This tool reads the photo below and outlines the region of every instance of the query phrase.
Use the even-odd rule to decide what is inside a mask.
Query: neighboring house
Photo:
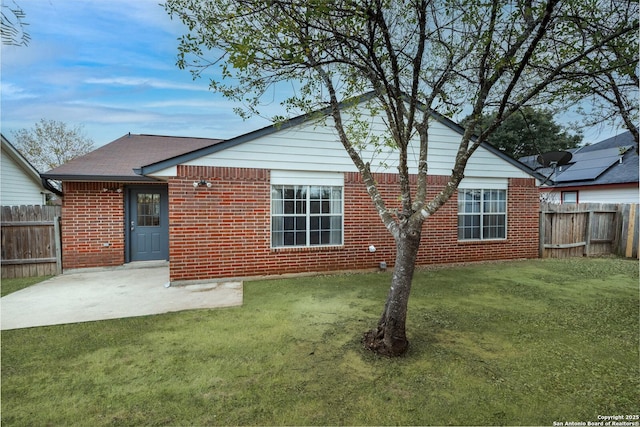
[[[38,172],[7,139],[1,134],[1,146],[2,152],[0,169],[1,173],[0,182],[0,205],[5,206],[30,205],[42,205],[46,204],[46,195],[52,192],[49,189],[45,188]]]
[[[552,168],[542,168],[536,161],[536,156],[530,156],[520,160],[548,178],[540,188],[541,200],[559,203],[639,203],[639,158],[635,148],[635,142],[630,132],[626,132],[592,145],[585,146],[571,151],[572,157],[569,164]]]
[[[121,265],[128,262],[158,259],[169,260],[171,283],[208,279],[378,268],[382,261],[393,268],[395,253],[394,241],[379,218],[360,176],[337,137],[330,118],[325,123],[312,121],[310,116],[301,116],[279,126],[271,126],[224,141],[219,140],[130,134],[42,175],[63,182],[64,198],[62,218],[63,261],[65,269]],[[538,192],[535,172],[485,143],[471,156],[458,194],[426,221],[418,261],[419,265],[472,261],[529,258],[538,257]],[[464,129],[434,112],[430,129],[429,158],[430,197],[436,194],[447,182]],[[382,193],[392,203],[397,200],[398,178],[391,148],[380,153],[363,149]],[[380,117],[373,117],[374,127],[379,133],[385,128]]]

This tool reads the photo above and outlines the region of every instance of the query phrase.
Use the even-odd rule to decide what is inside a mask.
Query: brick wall
[[[68,182],[63,182],[64,193],[62,211],[61,227],[63,254],[63,269],[68,269],[92,267],[116,266],[124,264],[124,213],[123,192],[109,191],[102,191],[107,188],[112,190],[123,187],[120,183]]]
[[[178,166],[178,176],[169,181],[170,219],[170,246],[171,280],[176,281],[231,277],[376,268],[382,260],[392,267],[395,255],[393,240],[377,215],[357,173],[345,173],[344,247],[270,249],[270,193],[269,170],[191,166]],[[508,192],[508,237],[506,241],[488,242],[457,242],[457,207],[455,197],[425,223],[418,263],[426,264],[537,257],[538,243],[538,195],[533,179],[511,179]],[[397,200],[397,176],[393,174],[376,175],[382,193],[387,200]],[[446,181],[446,177],[429,177],[435,193]],[[193,182],[204,178],[213,184],[211,188],[203,187],[193,188]],[[378,250],[371,254],[368,248],[372,244]]]
[[[427,220],[424,228],[418,263],[423,264],[430,264],[464,262],[530,258],[538,258],[539,230],[539,203],[534,180],[511,178],[509,182],[509,187],[507,191],[507,239],[491,241],[457,241],[457,198],[452,198],[446,205],[441,208],[435,216]]]

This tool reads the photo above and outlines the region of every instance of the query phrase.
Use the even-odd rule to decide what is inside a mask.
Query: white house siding
[[[566,191],[578,191],[578,199],[579,203],[640,203],[639,187],[633,188],[599,188],[590,189],[584,188],[577,189],[567,188]],[[564,190],[559,188],[551,192],[550,197],[548,192],[544,192],[548,195],[542,197],[551,202],[559,203],[561,199],[561,192]]]
[[[29,177],[23,169],[19,167],[13,159],[9,155],[3,148],[1,157],[0,200],[0,204],[4,206],[27,205],[41,205],[45,203],[45,196],[42,194],[43,190],[34,180]]]
[[[254,168],[277,170],[333,172],[358,172],[339,140],[330,119],[325,124],[303,123],[294,127],[280,130],[272,133],[187,162],[186,165],[199,166]],[[450,175],[461,138],[460,134],[439,122],[433,121],[430,128],[428,159],[428,175]],[[469,178],[530,178],[528,174],[485,149],[481,147],[471,156],[464,175]],[[397,155],[389,148],[383,148],[382,152],[376,152],[371,145],[360,151],[363,161],[370,163],[372,172],[397,172]],[[417,173],[417,159],[419,151],[419,142],[416,137],[409,151],[410,173]],[[376,118],[372,120],[371,132],[381,135],[387,130],[381,118]],[[174,167],[152,174],[157,177],[175,176],[176,171]]]
[[[340,173],[312,172],[304,171],[290,171],[272,170],[270,176],[272,186],[273,185],[295,185],[340,186],[344,186],[344,175]]]

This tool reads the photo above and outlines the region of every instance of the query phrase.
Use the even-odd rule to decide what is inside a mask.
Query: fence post
[[[585,226],[586,230],[585,231],[585,239],[584,256],[589,257],[590,255],[590,249],[592,229],[592,223],[594,216],[594,211],[590,209],[587,213],[587,220]]]
[[[62,271],[62,255],[61,234],[60,217],[55,215],[54,220],[54,232],[56,251],[56,273],[61,275]]]
[[[546,221],[546,205],[542,205],[544,206],[540,210],[539,220],[540,222],[540,227],[539,234],[540,232],[539,241],[539,258],[544,258],[544,251],[546,235],[546,231],[545,227]]]
[[[633,255],[633,247],[635,231],[636,215],[636,204],[630,204],[629,215],[628,228],[627,235],[627,239],[625,251],[625,256],[630,259]]]

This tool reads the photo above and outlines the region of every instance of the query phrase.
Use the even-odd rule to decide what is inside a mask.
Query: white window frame
[[[457,224],[458,241],[464,242],[475,241],[503,241],[507,239],[508,227],[508,193],[506,189],[500,188],[459,188],[458,193],[458,226]],[[485,230],[484,219],[485,215],[504,215],[504,237],[484,237]],[[479,238],[465,238],[460,236],[460,219],[463,217],[470,217],[473,216],[479,216],[479,222],[478,226],[479,232]],[[504,211],[490,212],[485,212],[485,194],[488,192],[494,192],[496,191],[500,191],[504,193]],[[465,202],[461,198],[462,194],[468,191],[479,191],[480,195],[479,212],[460,212],[461,204]]]
[[[270,243],[271,249],[339,247],[344,246],[344,177],[342,173],[309,172],[307,171],[283,171],[277,170],[271,172],[270,229]],[[274,218],[286,216],[291,216],[301,218],[305,218],[305,244],[281,245],[274,245],[274,222]],[[306,188],[305,212],[299,214],[293,213],[287,214],[274,212],[274,189],[283,187]],[[311,217],[320,216],[337,216],[340,215],[340,243],[326,244],[311,244]],[[327,187],[340,189],[339,214],[315,214],[311,212],[311,187]]]

